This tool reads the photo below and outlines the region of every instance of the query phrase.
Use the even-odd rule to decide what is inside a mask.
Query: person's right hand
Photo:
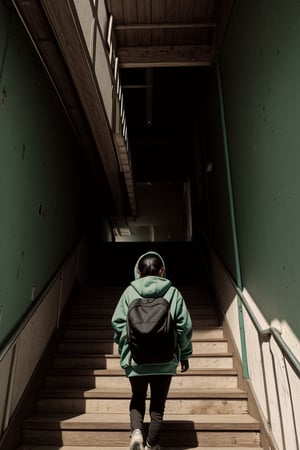
[[[184,372],[188,370],[189,368],[189,360],[181,360],[181,372]]]

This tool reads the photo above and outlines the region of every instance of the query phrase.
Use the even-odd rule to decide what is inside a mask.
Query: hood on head
[[[154,254],[158,256],[161,260],[163,264],[164,269],[165,268],[165,264],[163,258],[162,259],[161,255],[154,251],[149,251],[139,257],[135,265],[134,270],[134,278],[135,280],[141,277],[139,276],[138,271],[138,266],[141,259],[145,256],[149,254]],[[166,273],[164,271],[164,275],[161,277],[165,278],[166,277]]]

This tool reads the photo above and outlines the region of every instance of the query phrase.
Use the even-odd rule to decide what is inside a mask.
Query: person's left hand
[[[189,368],[189,360],[181,360],[181,372],[184,372],[188,370]]]

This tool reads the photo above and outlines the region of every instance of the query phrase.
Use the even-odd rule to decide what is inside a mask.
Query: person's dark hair
[[[159,256],[155,254],[150,253],[141,258],[141,259],[138,264],[137,268],[140,273],[140,277],[142,277],[152,275],[159,275],[159,272],[162,267],[164,267],[163,262]]]

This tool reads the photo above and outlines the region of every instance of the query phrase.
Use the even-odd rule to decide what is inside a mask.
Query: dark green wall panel
[[[229,146],[232,171],[243,282],[269,321],[275,318],[287,321],[296,334],[300,337],[299,312],[300,274],[300,184],[299,180],[300,156],[300,135],[299,131],[300,103],[300,91],[299,87],[300,73],[299,45],[300,37],[300,2],[295,0],[286,2],[254,0],[250,2],[239,2],[227,33],[221,56],[221,62]]]
[[[0,110],[0,211],[1,215],[0,228],[0,304],[4,307],[2,320],[0,324],[0,342],[7,338],[15,324],[29,308],[31,304],[31,290],[34,285],[39,294],[80,237],[81,159],[77,141],[57,95],[34,51],[33,47],[17,17],[13,14],[10,22],[10,12],[0,3],[0,54],[1,68],[0,91],[3,101]]]
[[[216,67],[210,71],[210,79],[207,88],[207,92],[204,121],[205,121],[206,139],[205,152],[206,164],[212,164],[212,170],[206,173],[206,182],[208,193],[210,232],[210,240],[215,251],[227,267],[233,278],[237,281],[236,265],[234,255],[233,234],[230,213],[229,188],[226,170],[225,149],[221,117],[221,106],[219,94]]]

